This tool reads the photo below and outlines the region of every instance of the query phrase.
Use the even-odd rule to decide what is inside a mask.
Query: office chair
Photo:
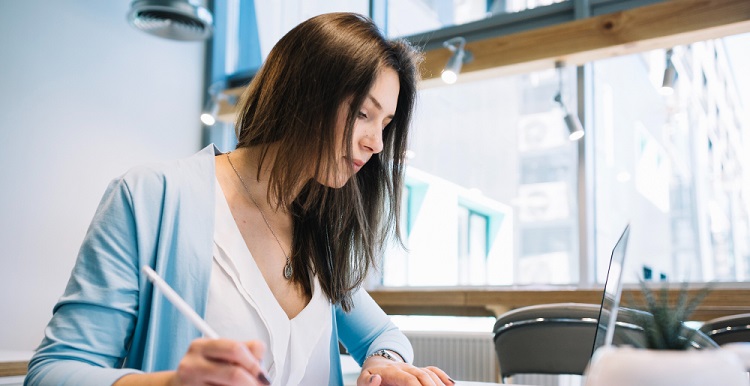
[[[504,383],[508,377],[518,374],[566,374],[583,375],[592,353],[600,308],[600,304],[564,303],[556,303],[523,307],[507,312],[499,317],[493,328],[495,349],[498,357],[501,377]],[[638,326],[637,316],[650,315],[642,311],[620,308],[614,341],[617,345],[645,346],[645,336],[642,328]]]
[[[706,322],[701,326],[700,331],[709,337],[719,345],[724,345],[728,343],[741,342],[750,342],[750,313],[746,313],[716,318]]]

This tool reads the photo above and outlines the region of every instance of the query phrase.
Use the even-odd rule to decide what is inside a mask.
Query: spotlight
[[[672,49],[668,49],[666,53],[666,63],[663,78],[662,86],[660,90],[661,94],[666,95],[671,95],[674,93],[674,89],[678,76],[678,74],[674,65],[671,58],[673,53]]]
[[[203,110],[200,116],[201,122],[208,126],[215,125],[220,106],[220,101],[228,99],[227,95],[223,93],[225,85],[223,81],[213,83],[209,86],[208,91],[209,97]]]
[[[216,122],[216,118],[218,114],[219,108],[219,103],[215,98],[211,98],[207,103],[206,107],[202,113],[201,112],[200,118],[201,122],[208,126],[213,126]]]
[[[573,141],[577,141],[583,137],[585,133],[581,123],[577,115],[567,112],[564,118],[565,123],[569,131],[569,140]]]
[[[554,98],[555,102],[559,103],[564,113],[564,121],[569,132],[569,141],[576,141],[580,139],[584,136],[585,132],[577,114],[574,113],[568,110],[562,99],[562,76],[561,72],[562,66],[562,62],[556,62],[556,66],[559,84],[558,87],[558,92]]]
[[[452,52],[453,52],[441,74],[441,77],[445,83],[450,84],[455,83],[460,72],[463,64],[471,61],[473,58],[472,54],[464,49],[466,42],[465,38],[461,37],[455,37],[444,42],[443,46],[447,48]]]

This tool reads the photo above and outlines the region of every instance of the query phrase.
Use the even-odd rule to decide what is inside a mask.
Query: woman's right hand
[[[266,375],[260,364],[260,360],[265,352],[265,345],[260,341],[239,342],[227,339],[195,339],[190,345],[187,352],[180,362],[176,371],[156,373],[136,374],[129,374],[119,379],[114,386],[124,386],[150,384],[158,384],[169,386],[226,385],[231,386],[250,386],[271,385]]]
[[[265,350],[264,343],[257,341],[239,342],[227,339],[196,339],[191,344],[186,354],[180,362],[171,386],[194,385],[271,385],[259,363]]]

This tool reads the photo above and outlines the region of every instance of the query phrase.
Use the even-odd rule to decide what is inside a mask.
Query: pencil
[[[204,337],[212,339],[218,339],[219,335],[164,281],[153,269],[146,265],[144,265],[141,270],[146,274],[148,278],[163,294],[195,327],[203,333]]]

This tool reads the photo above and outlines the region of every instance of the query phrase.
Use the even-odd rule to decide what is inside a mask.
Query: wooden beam
[[[0,362],[0,377],[21,376],[26,375],[28,365],[28,361],[9,361],[7,362]]]
[[[591,61],[652,50],[750,32],[750,0],[672,0],[664,2],[517,33],[467,43],[466,49],[472,52],[474,59],[463,66],[461,77],[463,81],[489,77],[531,72],[551,68],[559,61],[569,65],[580,65]],[[451,53],[448,49],[441,48],[425,51],[425,60],[421,69],[423,82],[428,85],[438,78]]]
[[[380,289],[369,292],[375,301],[389,314],[414,315],[490,316],[497,316],[504,312],[520,307],[541,304],[570,302],[600,304],[602,295],[602,289],[577,289],[573,288],[551,289],[513,289],[481,288],[461,288],[454,289],[448,288]],[[750,288],[714,288],[708,295],[692,315],[691,319],[701,321],[709,320],[717,317],[750,312]],[[638,288],[628,288],[623,291],[622,303],[627,307],[642,304],[643,298]],[[669,288],[670,301],[676,300],[679,288]],[[700,289],[689,289],[689,296],[694,296]]]

